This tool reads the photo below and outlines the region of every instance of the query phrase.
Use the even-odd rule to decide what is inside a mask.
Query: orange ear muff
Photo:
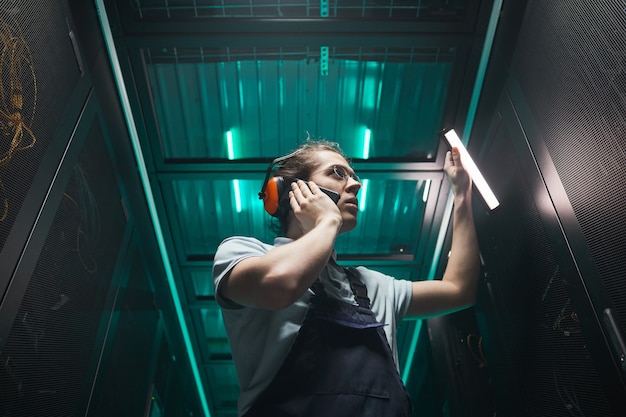
[[[295,151],[287,155],[274,159],[270,164],[267,169],[264,181],[261,190],[258,194],[259,198],[263,200],[265,210],[271,215],[275,217],[282,218],[288,213],[290,209],[288,196],[288,192],[290,187],[289,183],[280,176],[270,178],[272,171],[272,167],[277,164],[296,155],[299,151]]]
[[[276,177],[268,181],[267,185],[265,189],[265,196],[263,199],[264,209],[271,215],[276,215],[278,211],[280,198],[279,191],[279,186],[278,182],[283,182],[281,177],[276,178]]]
[[[282,176],[276,176],[268,180],[264,188],[263,192],[259,194],[260,197],[263,201],[265,211],[275,217],[281,218],[290,211],[288,196],[288,185]]]

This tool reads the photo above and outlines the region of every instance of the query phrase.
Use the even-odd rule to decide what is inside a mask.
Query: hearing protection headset
[[[270,164],[267,170],[262,188],[258,195],[263,201],[265,211],[271,215],[278,218],[282,218],[286,216],[290,210],[289,201],[289,194],[291,181],[287,181],[282,176],[277,176],[270,178],[272,169],[275,165],[296,155],[298,150],[287,155],[274,159]]]
[[[296,180],[288,180],[280,176],[275,176],[270,178],[273,166],[296,155],[300,151],[295,151],[287,155],[274,159],[270,164],[267,170],[262,188],[258,195],[263,200],[265,210],[271,215],[280,219],[284,218],[288,214],[290,209],[289,199],[290,183]],[[337,204],[340,198],[339,193],[323,187],[319,186],[317,187],[326,194]]]

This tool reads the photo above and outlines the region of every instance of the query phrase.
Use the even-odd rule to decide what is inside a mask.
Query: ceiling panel
[[[203,331],[203,341],[206,348],[206,360],[211,361],[228,360],[232,358],[231,351],[222,319],[221,310],[216,306],[210,306],[210,307],[194,310],[194,312],[197,316],[196,321]]]
[[[421,161],[433,159],[436,153],[442,121],[455,55],[455,48],[336,48],[331,46],[310,49],[280,48],[258,48],[195,49],[167,48],[145,51],[146,65],[159,133],[159,147],[165,160],[214,158],[240,159],[277,156],[289,152],[308,134],[340,141],[347,155],[353,158],[376,158],[395,157]],[[366,134],[370,145],[365,147]]]
[[[277,235],[278,221],[263,211],[263,202],[257,198],[262,185],[262,178],[256,180],[238,179],[235,174],[234,179],[218,179],[172,180],[167,187],[163,187],[167,204],[169,223],[178,240],[179,257],[182,262],[211,259],[220,242],[227,237],[235,235],[254,236],[265,242],[272,242]],[[383,178],[375,179],[363,178],[363,187],[359,193],[359,221],[354,231],[339,236],[335,246],[338,255],[353,255],[364,259],[381,257],[385,255],[404,255],[406,259],[415,259],[423,227],[429,227],[432,218],[427,218],[426,209],[429,197],[437,196],[441,180],[440,174],[434,179],[406,180]]]
[[[369,0],[319,1],[301,0],[279,1],[221,0],[135,0],[132,4],[133,13],[137,19],[146,19],[229,18],[244,18],[248,17],[285,19],[292,18],[322,17],[345,19],[360,19],[428,21],[432,20],[437,21],[460,20],[467,14],[470,3],[466,0]]]
[[[208,396],[212,401],[214,409],[217,415],[233,415],[233,410],[236,410],[236,406],[239,390],[236,377],[236,372],[232,363],[222,362],[224,363],[213,363],[205,367],[206,376],[209,383],[207,389]]]
[[[262,204],[257,195],[261,188],[263,180],[260,175],[258,180],[234,179],[219,179],[175,180],[171,182],[172,195],[168,200],[177,203],[168,205],[170,223],[180,233],[179,252],[181,260],[201,260],[211,259],[221,241],[228,236],[237,235],[257,236],[264,241],[272,241],[275,235],[269,228],[270,216],[263,211]]]

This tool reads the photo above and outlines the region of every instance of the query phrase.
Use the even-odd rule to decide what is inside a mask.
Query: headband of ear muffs
[[[299,151],[295,151],[285,156],[274,159],[270,164],[267,170],[264,182],[261,190],[259,193],[259,199],[262,199],[264,204],[264,209],[271,215],[280,219],[285,217],[288,213],[290,209],[288,196],[290,189],[290,185],[291,181],[286,180],[280,176],[270,178],[271,172],[274,165],[294,156]]]

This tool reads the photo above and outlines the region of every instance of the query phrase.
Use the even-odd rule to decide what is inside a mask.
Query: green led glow
[[[235,179],[232,181],[233,187],[233,191],[235,199],[235,207],[237,213],[242,213],[242,207],[241,198],[240,185],[239,180]],[[234,145],[233,140],[233,134],[231,130],[226,132],[228,155],[228,159],[231,160],[235,159]]]
[[[278,87],[279,93],[279,104],[282,109],[284,106],[284,79],[282,75],[278,78],[279,89]],[[283,72],[283,60],[279,61],[280,74],[284,73]]]
[[[241,72],[241,61],[237,61],[236,66],[237,67],[238,85],[239,101],[240,109],[243,113],[244,105],[244,93],[243,82]]]
[[[453,194],[450,192],[447,200],[442,219],[442,223],[440,228],[430,269],[426,280],[433,280],[435,277],[436,269],[438,264],[445,239],[445,236],[450,222],[453,205]],[[419,338],[419,331],[421,328],[422,320],[417,320],[415,328],[412,336],[405,366],[402,376],[403,381],[406,384],[410,375],[411,366]]]
[[[406,385],[410,374],[411,366],[410,366],[413,362],[416,348],[420,332],[422,326],[423,320],[416,320],[410,344],[411,347],[408,352],[406,361],[402,376],[402,379],[405,385]]]
[[[364,179],[363,181],[362,179],[362,187],[360,191],[359,204],[359,211],[364,211],[366,206],[366,200],[369,182],[369,180],[368,179]]]
[[[234,156],[234,152],[233,139],[232,130],[231,132],[230,130],[226,132],[227,144],[228,159],[232,161],[235,157]]]
[[[369,158],[370,146],[371,134],[371,130],[367,128],[366,128],[364,133],[363,148],[363,156],[364,160]]]
[[[453,193],[449,192],[444,211],[442,219],[442,223],[439,232],[432,261],[427,279],[430,280],[434,279],[437,267],[440,257],[448,227],[450,223],[454,202]]]
[[[239,180],[235,179],[234,181],[233,179],[233,184],[235,200],[235,205],[237,213],[241,213],[242,211],[241,197]]]
[[[492,9],[477,73],[463,133],[467,138],[471,131],[475,117],[476,109],[486,71],[502,5],[502,0],[495,0]],[[427,279],[433,280],[441,255],[445,236],[451,219],[453,204],[453,196],[451,191],[448,196],[436,245]],[[405,385],[409,378],[411,366],[418,341],[422,320],[419,320],[415,327],[402,376]]]
[[[466,123],[462,132],[464,145],[467,145],[472,128],[483,83],[485,76],[490,54],[494,39],[499,17],[501,12],[502,0],[495,0],[492,9],[479,64],[470,102],[466,119]]]
[[[95,0],[96,7],[115,80],[128,129],[140,176],[161,256],[174,307],[188,356],[191,369],[205,417],[211,416],[196,358],[193,349],[189,332],[183,311],[166,247],[147,171],[140,144],[139,137],[132,113],[129,98],[126,90],[111,31],[103,0]]]

